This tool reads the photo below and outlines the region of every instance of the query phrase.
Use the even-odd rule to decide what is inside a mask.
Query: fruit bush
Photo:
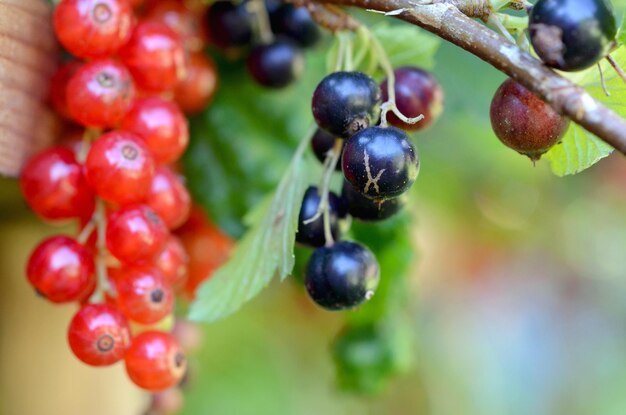
[[[59,129],[54,145],[33,154],[20,169],[19,182],[25,202],[42,219],[53,224],[75,223],[77,230],[46,237],[34,248],[26,265],[26,278],[38,295],[53,303],[79,304],[67,332],[69,348],[80,361],[92,366],[107,366],[123,361],[130,381],[152,394],[151,414],[178,412],[183,388],[191,382],[190,402],[202,400],[193,384],[204,385],[209,374],[185,353],[193,352],[196,324],[228,321],[275,280],[290,279],[311,313],[339,312],[328,359],[333,361],[337,386],[348,393],[377,395],[415,359],[413,329],[407,320],[416,247],[410,233],[415,226],[416,189],[462,211],[464,188],[485,175],[506,175],[509,159],[497,160],[498,147],[469,140],[492,136],[517,154],[530,172],[546,164],[557,177],[581,173],[615,151],[626,154],[626,113],[622,104],[626,82],[622,2],[602,0],[431,0],[292,0],[196,1],[62,0],[50,2],[54,32],[64,52],[50,83],[48,104],[57,113]],[[470,71],[491,71],[489,64],[507,77],[499,85]],[[483,127],[488,116],[493,133],[485,134]],[[468,52],[485,61],[464,60]],[[422,186],[420,170],[430,170]],[[440,190],[441,183],[457,191]],[[449,43],[466,50],[454,52]]]

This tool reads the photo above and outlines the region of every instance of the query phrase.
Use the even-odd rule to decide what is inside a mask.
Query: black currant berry
[[[420,121],[413,124],[409,124],[402,121],[392,112],[387,113],[387,121],[392,125],[407,130],[420,130],[428,126],[439,117],[443,109],[443,92],[440,85],[431,73],[415,67],[402,67],[394,70],[395,78],[395,88],[396,104],[401,113],[407,117],[413,118],[423,114],[424,118]],[[388,98],[388,81],[386,78],[381,85],[382,99],[384,103]]]
[[[319,192],[317,187],[312,186],[307,189],[303,198],[298,220],[298,229],[296,235],[296,241],[304,245],[315,247],[323,246],[326,242],[324,230],[324,222],[323,215],[312,222],[305,224],[304,222],[314,217],[318,209],[321,199]],[[329,192],[329,216],[331,232],[333,239],[337,239],[339,234],[339,219],[344,208],[339,197],[334,192]]]
[[[401,195],[395,198],[375,200],[364,196],[355,189],[348,181],[344,182],[341,196],[348,213],[354,218],[359,220],[368,222],[381,221],[389,218],[401,211],[409,197],[405,194]]]
[[[541,155],[558,142],[566,132],[569,125],[569,119],[558,114],[550,106],[527,89],[512,79],[508,79],[497,90],[491,103],[490,116],[493,130],[502,143],[520,153],[526,155],[534,161],[539,159]]]
[[[374,199],[384,199],[396,197],[408,190],[415,180],[418,174],[419,166],[418,156],[415,148],[404,131],[394,127],[369,127],[350,137],[346,142],[342,157],[342,167],[345,178],[354,188],[367,197]]]
[[[322,163],[324,163],[328,153],[335,145],[336,137],[329,133],[319,128],[318,128],[315,133],[311,141],[312,149],[317,159]],[[340,171],[341,169],[341,165],[339,159],[334,169]]]
[[[373,79],[361,72],[336,72],[328,75],[319,83],[313,95],[312,104],[313,114],[318,126],[335,135],[346,138],[371,125],[378,112],[378,106],[380,99],[380,89]]]
[[[210,6],[205,17],[205,24],[211,42],[221,48],[225,48],[241,46],[245,46],[249,44],[252,38],[252,24],[253,18],[252,14],[248,11],[245,3],[241,3],[237,5],[229,1],[217,1]]]
[[[274,33],[287,36],[295,41],[302,47],[309,47],[314,45],[319,39],[321,35],[320,28],[313,20],[308,10],[303,7],[295,7],[289,4],[285,4],[270,13],[271,28]]]
[[[565,71],[575,71],[588,68],[607,55],[616,35],[617,28],[614,14],[609,3],[605,0],[539,0],[532,8],[529,15],[529,27],[531,43],[537,54],[548,66]]]
[[[247,68],[251,75],[260,85],[271,88],[281,88],[288,85],[300,77],[304,69],[304,57],[302,52],[299,47],[290,41],[282,40],[277,40],[270,44],[258,45],[253,48],[247,60]]]
[[[378,285],[379,279],[379,265],[373,253],[365,247],[355,242],[341,241],[330,247],[322,247],[315,250],[308,263],[305,275],[305,283],[309,296],[320,306],[329,310],[340,310],[355,307],[370,299],[373,295]]]

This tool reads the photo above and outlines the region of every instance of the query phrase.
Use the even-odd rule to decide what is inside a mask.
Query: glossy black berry
[[[614,14],[609,3],[605,0],[539,0],[532,8],[529,15],[529,27],[531,43],[539,57],[549,66],[566,71],[574,71],[584,69],[593,65],[608,53],[616,35],[617,28]]]
[[[289,4],[284,4],[270,13],[271,27],[274,33],[287,36],[295,41],[302,47],[308,47],[312,46],[320,39],[321,33],[319,26],[313,20],[308,10],[303,7],[295,7]]]
[[[304,222],[315,216],[321,200],[321,196],[318,191],[317,187],[312,186],[307,189],[303,198],[298,220],[298,229],[296,235],[296,241],[304,245],[315,247],[323,246],[326,242],[324,228],[323,215],[312,222],[305,224]],[[329,215],[331,232],[333,239],[337,239],[339,234],[339,218],[344,208],[339,197],[334,192],[329,192]]]
[[[402,67],[394,70],[395,80],[395,90],[396,104],[401,113],[409,118],[414,118],[421,114],[425,117],[420,121],[413,124],[409,124],[402,121],[392,112],[387,113],[387,121],[392,125],[407,130],[420,130],[428,126],[439,117],[443,109],[443,92],[441,86],[431,73],[416,67]],[[386,78],[381,85],[382,99],[384,103],[388,98],[388,81]]]
[[[502,143],[516,151],[529,157],[533,160],[537,160],[563,137],[569,125],[569,119],[558,114],[546,103],[516,81],[508,79],[497,90],[491,103],[490,116],[493,130]]]
[[[348,182],[344,182],[341,197],[347,211],[352,217],[359,220],[368,222],[381,221],[389,218],[400,212],[405,205],[409,197],[406,193],[395,198],[374,200],[364,196],[359,192]]]
[[[286,86],[293,82],[300,77],[304,69],[304,57],[302,52],[299,47],[289,40],[280,39],[268,44],[257,45],[252,50],[247,60],[247,67],[250,74],[260,85],[271,88],[281,88]]]
[[[361,72],[336,72],[328,75],[318,85],[313,95],[312,104],[313,114],[318,126],[335,135],[346,138],[367,127],[376,119],[380,97],[380,89],[373,79]]]
[[[318,128],[315,133],[311,141],[311,146],[314,153],[317,159],[323,164],[329,151],[335,146],[336,137],[322,129]],[[341,170],[340,158],[339,158],[335,167],[335,170]]]
[[[207,11],[205,18],[205,25],[211,42],[218,47],[223,48],[235,47],[248,45],[251,41],[252,37],[252,26],[253,16],[248,10],[245,3],[235,4],[229,1],[217,1],[211,5]]]
[[[330,247],[322,247],[315,250],[308,263],[305,275],[305,283],[309,296],[320,306],[329,310],[340,310],[355,307],[370,299],[374,294],[379,282],[379,264],[371,251],[358,243],[347,241],[341,241]]]
[[[350,137],[346,142],[342,157],[342,166],[345,179],[358,191],[369,198],[378,199],[384,199],[396,197],[408,190],[415,180],[418,174],[419,166],[418,156],[415,148],[404,131],[394,127],[369,127]]]

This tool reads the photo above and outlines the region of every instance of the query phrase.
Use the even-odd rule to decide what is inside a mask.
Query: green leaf
[[[352,57],[354,69],[367,73],[376,78],[384,77],[384,73],[377,65],[378,60],[374,48],[370,47],[370,38],[367,32],[369,30],[382,44],[393,67],[406,66],[418,66],[425,69],[431,69],[434,65],[434,56],[440,43],[440,39],[413,25],[384,21],[374,25],[369,29],[364,28],[355,34],[340,33],[335,37],[335,41],[329,50],[327,56],[327,71],[333,71],[339,58],[340,42],[351,39],[352,45]]]
[[[253,298],[276,276],[282,280],[292,271],[294,264],[294,257],[293,253],[299,210],[305,187],[309,179],[303,158],[304,151],[308,146],[308,139],[304,139],[300,145],[289,166],[272,197],[259,205],[247,219],[250,223],[250,228],[238,243],[230,260],[199,288],[196,299],[191,305],[188,318],[195,321],[211,322],[221,319],[235,312],[245,303]]]
[[[572,123],[569,128],[561,143],[555,146],[545,154],[544,158],[550,161],[552,171],[559,176],[575,174],[588,168],[611,153],[613,149],[597,137],[576,124]],[[626,85],[606,60],[602,60],[601,66],[607,88],[611,96],[606,96],[602,87],[599,69],[595,66],[586,70],[569,76],[572,81],[584,87],[589,94],[621,116],[626,118]],[[623,46],[616,51],[610,54],[622,68],[626,67],[626,50]]]

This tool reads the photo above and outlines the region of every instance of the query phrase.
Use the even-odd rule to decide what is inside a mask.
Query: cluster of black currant
[[[206,25],[211,42],[216,46],[226,50],[252,46],[247,57],[247,68],[253,79],[261,85],[270,88],[283,88],[298,79],[304,70],[304,59],[302,48],[312,47],[319,39],[321,35],[320,29],[312,19],[307,9],[283,3],[278,0],[248,0],[238,3],[220,0],[211,5],[206,15]]]
[[[615,38],[617,31],[616,20],[610,5],[606,0],[539,0],[529,10],[529,31],[531,45],[542,61],[549,67],[563,71],[577,71],[589,68],[607,56],[611,49],[616,45]],[[493,129],[498,138],[507,146],[522,154],[526,155],[534,161],[560,141],[568,129],[569,119],[560,115],[551,107],[524,87],[512,79],[507,79],[498,89],[492,101],[490,114]]]
[[[312,147],[316,156],[326,167],[321,187],[310,186],[305,193],[300,211],[296,242],[317,248],[309,260],[305,274],[305,284],[310,297],[324,309],[338,310],[356,307],[372,297],[379,281],[379,266],[374,255],[367,247],[352,241],[333,242],[340,237],[340,220],[350,217],[365,221],[381,221],[399,212],[406,202],[406,192],[418,176],[419,164],[417,152],[404,129],[415,130],[425,127],[438,117],[442,109],[443,94],[438,83],[430,73],[414,67],[405,67],[394,70],[393,94],[389,94],[389,80],[384,80],[380,86],[369,76],[361,72],[333,72],[321,81],[313,94],[312,109],[318,128],[312,140]],[[333,170],[343,170],[344,180],[341,197],[327,188]],[[392,113],[380,112],[382,99],[388,105],[395,105],[398,111],[406,119],[424,115],[419,124],[405,122]],[[385,119],[374,125],[382,113]]]

